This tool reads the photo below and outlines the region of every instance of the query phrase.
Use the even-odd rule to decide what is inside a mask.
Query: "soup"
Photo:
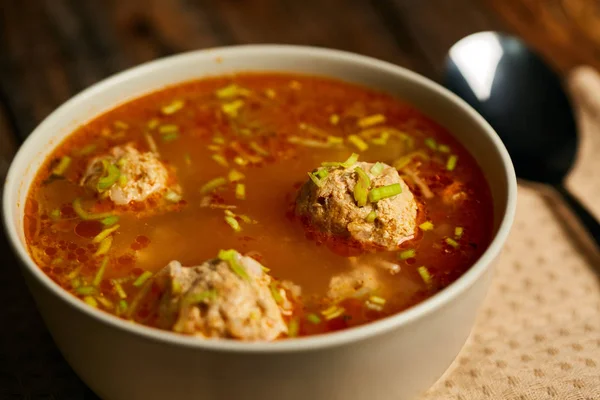
[[[371,322],[399,312],[427,299],[455,281],[476,261],[490,243],[492,232],[492,203],[489,188],[477,164],[467,151],[443,128],[411,106],[388,95],[332,79],[272,73],[251,73],[198,80],[167,88],[123,104],[77,129],[55,149],[38,173],[28,195],[24,225],[29,251],[40,268],[63,288],[91,306],[133,322],[203,338],[226,338],[242,340],[271,340],[331,332]]]

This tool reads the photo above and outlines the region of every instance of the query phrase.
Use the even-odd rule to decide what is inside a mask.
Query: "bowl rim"
[[[308,46],[268,44],[217,47],[192,51],[147,62],[120,72],[98,82],[75,95],[56,109],[39,124],[23,143],[12,161],[4,183],[3,204],[3,222],[11,245],[23,268],[33,276],[42,286],[68,305],[100,323],[143,339],[164,344],[196,349],[242,353],[274,353],[307,351],[340,346],[378,336],[423,318],[444,306],[459,296],[475,283],[491,266],[505,242],[513,221],[516,208],[517,186],[514,168],[506,148],[492,127],[469,105],[453,93],[427,78],[403,67],[370,57],[339,50]],[[262,55],[267,54],[283,56],[288,55],[314,57],[319,57],[344,63],[367,66],[388,72],[411,82],[425,87],[435,93],[442,101],[454,103],[469,117],[475,121],[482,133],[486,134],[495,147],[501,160],[507,188],[506,203],[498,229],[487,249],[473,265],[456,281],[431,297],[406,310],[380,320],[346,330],[324,334],[271,342],[243,342],[231,340],[203,340],[128,322],[106,312],[90,307],[55,283],[36,265],[12,222],[13,205],[24,182],[17,175],[17,166],[27,162],[32,157],[29,147],[47,127],[69,115],[69,109],[78,102],[90,98],[135,76],[148,74],[167,68],[172,64],[209,55],[217,57]]]

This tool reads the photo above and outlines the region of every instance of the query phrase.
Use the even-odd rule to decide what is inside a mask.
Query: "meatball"
[[[395,250],[402,242],[412,239],[416,228],[417,204],[409,188],[394,168],[384,164],[379,164],[384,167],[379,174],[374,174],[370,171],[375,164],[363,162],[359,162],[349,167],[335,167],[327,170],[327,175],[317,184],[311,179],[302,186],[296,199],[295,212],[309,232],[325,239],[347,239],[358,244],[361,249],[372,249]],[[357,204],[354,195],[354,188],[358,181],[357,168],[361,168],[370,178],[370,189],[399,183],[402,190],[399,194],[373,202],[368,202],[362,207]]]
[[[157,274],[156,282],[162,290],[159,311],[159,326],[177,332],[205,338],[230,338],[247,341],[272,340],[287,332],[287,326],[283,318],[284,310],[279,307],[273,295],[273,291],[277,290],[270,276],[264,272],[262,267],[256,260],[241,255],[234,251],[226,251],[228,256],[209,260],[198,266],[184,267],[177,261],[173,261]],[[284,297],[280,302],[289,304]],[[281,290],[278,297],[285,291]]]
[[[89,163],[81,184],[95,191],[105,193],[116,205],[126,205],[132,202],[142,202],[152,195],[167,190],[169,173],[165,166],[154,153],[148,152],[141,153],[131,145],[113,147],[108,154],[92,159]]]

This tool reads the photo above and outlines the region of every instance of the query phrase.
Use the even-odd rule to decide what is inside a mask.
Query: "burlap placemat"
[[[422,400],[454,399],[458,400],[493,399],[538,400],[543,399],[600,400],[600,287],[599,280],[600,262],[593,250],[587,247],[581,232],[575,231],[556,201],[538,190],[520,185],[516,218],[514,226],[498,265],[491,289],[479,315],[472,335],[459,357],[441,380],[423,396]],[[578,113],[577,117],[581,135],[581,146],[577,164],[568,180],[568,187],[600,218],[600,75],[588,68],[579,68],[569,76],[569,84]]]

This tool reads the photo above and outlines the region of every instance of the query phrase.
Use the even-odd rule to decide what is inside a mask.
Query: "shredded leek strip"
[[[248,217],[250,216],[244,215],[239,215],[238,217],[244,222],[248,224],[255,224],[258,222]]]
[[[119,221],[119,217],[114,215],[102,219],[100,222],[105,226],[109,226],[113,225]]]
[[[95,308],[97,308],[98,305],[97,300],[90,296],[85,296],[83,299],[84,302],[89,305]]]
[[[324,167],[339,167],[348,168],[354,165],[358,161],[359,157],[360,156],[356,153],[352,153],[346,161],[342,162],[323,162],[321,165]]]
[[[383,163],[379,162],[376,162],[370,170],[370,172],[373,176],[377,176],[381,174],[383,171],[385,167]]]
[[[376,114],[370,116],[364,117],[358,120],[357,123],[360,128],[365,128],[379,124],[384,123],[386,120],[385,116],[381,114]]]
[[[105,308],[110,310],[114,308],[114,304],[109,300],[104,297],[100,296],[96,296],[95,299]]]
[[[145,271],[133,282],[133,286],[138,287],[142,286],[146,281],[152,277],[153,273],[149,271]]]
[[[224,218],[225,222],[236,232],[240,232],[242,229],[239,223],[236,218],[232,216],[226,215]]]
[[[100,220],[112,216],[112,214],[107,212],[105,213],[90,213],[83,210],[81,203],[81,198],[76,198],[73,202],[72,206],[76,214],[83,220]]]
[[[123,299],[127,298],[127,294],[124,290],[120,283],[116,280],[112,279],[111,282],[118,296],[122,299]]]
[[[375,304],[382,306],[386,303],[386,299],[383,298],[378,296],[371,296],[369,299],[369,301]]]
[[[308,172],[308,175],[313,182],[317,187],[323,187],[324,183],[324,182],[317,174],[317,172],[313,173],[312,172]]]
[[[368,148],[368,144],[361,138],[357,135],[349,135],[348,137],[348,141],[355,146],[358,150],[363,152],[367,150]]]
[[[280,292],[278,287],[277,282],[274,281],[270,283],[269,287],[273,298],[277,304],[281,304],[285,301],[284,300]]]
[[[105,257],[102,262],[92,282],[92,286],[97,287],[99,286],[103,278],[109,260],[108,257]]]
[[[321,319],[317,314],[311,313],[306,316],[306,318],[307,320],[315,325],[321,323]]]
[[[109,228],[107,228],[103,230],[97,235],[93,238],[92,242],[95,243],[99,243],[109,236],[114,232],[119,229],[120,225],[117,224]]]
[[[60,160],[58,164],[56,165],[52,171],[52,174],[56,176],[61,176],[65,173],[72,161],[71,157],[67,156],[63,156]]]
[[[211,158],[218,164],[224,167],[228,167],[229,165],[229,164],[225,157],[219,154],[213,154]]]
[[[94,256],[98,256],[105,255],[110,249],[112,245],[113,240],[113,236],[108,236],[101,240],[99,245],[98,248],[94,254]]]
[[[199,292],[195,292],[189,293],[184,296],[183,303],[184,306],[190,306],[208,301],[212,301],[216,299],[218,295],[217,289],[212,289],[210,290],[206,290]]]
[[[115,165],[105,160],[101,160],[104,168],[104,172],[103,176],[98,179],[97,186],[98,191],[102,192],[108,189],[117,182],[121,174],[119,168]]]
[[[330,148],[336,145],[335,144],[312,139],[295,136],[288,136],[287,141],[293,144],[303,145],[308,147],[321,148]]]
[[[235,273],[241,278],[245,280],[249,280],[250,278],[243,266],[239,263],[238,259],[239,253],[235,250],[232,249],[228,250],[220,250],[218,254],[218,258],[224,261],[228,262],[229,266],[233,271]]]
[[[328,136],[327,137],[327,143],[331,145],[338,145],[343,144],[344,141],[343,138],[335,136],[330,135]]]
[[[449,171],[453,171],[457,165],[458,157],[458,156],[453,154],[449,156],[449,157],[446,164],[446,169]]]
[[[417,268],[417,270],[419,274],[425,283],[428,285],[431,283],[432,279],[431,275],[428,269],[424,266],[421,266]]]
[[[81,279],[78,277],[77,277],[70,280],[71,286],[74,288],[72,289],[76,289],[81,286]]]
[[[228,180],[231,182],[236,182],[244,179],[245,177],[246,176],[242,173],[234,169],[233,169],[229,172],[228,176]]]
[[[362,168],[358,167],[354,169],[358,176],[358,180],[354,187],[353,194],[355,200],[358,206],[362,207],[366,205],[369,194],[369,188],[371,184],[370,178]]]
[[[171,115],[175,113],[183,108],[185,104],[183,100],[174,100],[174,101],[167,105],[161,108],[161,112],[165,115]]]
[[[345,309],[341,307],[338,307],[334,312],[324,315],[326,320],[331,320],[336,318],[342,315],[345,311]]]
[[[454,232],[456,238],[461,238],[464,232],[464,228],[459,226],[456,226]]]
[[[93,295],[98,293],[98,289],[96,287],[88,286],[81,286],[75,289],[76,293],[80,294],[81,295]]]
[[[236,183],[235,193],[235,197],[240,200],[241,200],[245,199],[246,195],[246,189],[244,184],[240,183],[238,183],[237,185]]]
[[[158,128],[159,133],[162,135],[170,134],[173,133],[177,133],[179,132],[179,128],[177,125],[171,124],[167,124],[163,125],[160,125]]]
[[[228,103],[222,104],[221,108],[222,112],[231,118],[234,118],[238,116],[238,111],[242,108],[244,104],[243,100],[238,99],[238,100],[233,101]]]
[[[227,180],[223,177],[218,177],[209,181],[201,187],[200,191],[202,194],[206,194],[211,192],[223,185],[227,184]]]
[[[152,130],[156,128],[159,125],[160,121],[156,118],[152,118],[152,119],[148,121],[147,126],[148,129]]]
[[[288,326],[288,337],[295,337],[298,335],[299,329],[299,324],[298,320],[294,318],[295,319],[290,320]]]
[[[424,141],[425,145],[431,149],[432,150],[436,151],[438,147],[436,142],[435,139],[431,138],[426,138]]]
[[[371,223],[375,221],[377,217],[377,213],[376,211],[372,211],[366,216],[365,220],[366,222]]]
[[[340,119],[339,115],[335,114],[332,114],[329,119],[329,121],[332,125],[336,125],[338,124]]]
[[[217,90],[215,93],[218,99],[225,99],[232,98],[240,96],[249,96],[251,93],[251,91],[232,83],[229,85]]]
[[[395,169],[400,170],[407,166],[410,162],[417,157],[418,157],[426,161],[430,159],[430,157],[423,151],[415,151],[400,157],[394,161],[393,165]]]
[[[459,247],[459,243],[454,240],[454,239],[447,237],[446,239],[445,237],[445,242],[452,247],[456,249],[457,248]]]
[[[419,225],[419,228],[423,231],[429,231],[434,229],[434,224],[430,221],[426,221]]]
[[[177,203],[182,200],[182,195],[172,190],[168,190],[165,194],[164,198],[168,201],[173,203]]]
[[[53,209],[49,214],[50,218],[55,221],[60,219],[61,215],[61,213],[60,209]]]
[[[174,132],[171,133],[165,134],[161,136],[163,141],[166,142],[170,142],[175,140],[178,139],[180,133]]]
[[[371,143],[372,143],[379,146],[385,146],[387,143],[390,137],[390,133],[387,131],[383,131],[380,137],[371,139]]]
[[[401,184],[397,183],[372,189],[369,193],[369,201],[373,203],[383,199],[390,198],[402,193],[402,189]]]
[[[157,145],[152,136],[148,133],[144,133],[144,136],[149,148],[151,152],[157,155],[159,154]]]
[[[125,314],[127,318],[131,318],[131,317],[135,312],[138,308],[139,304],[147,294],[149,291],[152,285],[152,281],[147,281],[140,289],[136,294],[133,299],[130,305]]]
[[[81,269],[84,266],[80,265],[73,270],[67,275],[67,279],[72,279],[78,276]]]
[[[126,300],[120,300],[117,307],[117,315],[121,315],[127,310],[128,306],[128,304]]]
[[[447,145],[442,144],[438,145],[438,151],[442,153],[449,153],[450,151],[450,147]]]
[[[416,251],[413,249],[408,249],[399,253],[398,258],[401,260],[406,260],[412,258],[414,258],[416,255]]]
[[[270,153],[259,145],[259,144],[253,141],[249,143],[250,148],[256,152],[258,154],[266,157],[270,155]]]

